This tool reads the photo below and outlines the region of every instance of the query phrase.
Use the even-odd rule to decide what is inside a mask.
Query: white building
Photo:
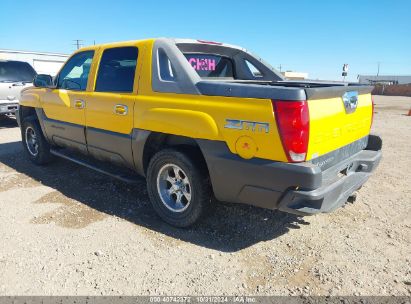
[[[12,60],[28,62],[35,69],[38,74],[48,74],[54,76],[57,74],[63,64],[67,59],[70,55],[56,53],[36,52],[26,51],[10,50],[0,49],[0,60]]]
[[[308,73],[302,72],[284,71],[286,72],[282,72],[282,75],[288,79],[295,80],[303,80],[308,78]]]

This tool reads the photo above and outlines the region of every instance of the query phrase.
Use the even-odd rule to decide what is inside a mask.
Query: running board
[[[101,162],[99,167],[98,161],[89,160],[83,159],[80,157],[76,158],[75,156],[69,155],[65,153],[61,150],[57,150],[51,149],[50,152],[51,154],[56,156],[73,162],[93,170],[100,173],[104,174],[116,179],[120,180],[129,184],[137,184],[142,182],[142,178],[136,174],[131,174],[127,172],[122,172],[121,168],[115,169],[110,166],[106,166]],[[132,170],[125,169],[122,171],[130,171]]]

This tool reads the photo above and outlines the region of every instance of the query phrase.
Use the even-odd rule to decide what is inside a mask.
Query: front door
[[[73,55],[66,63],[57,77],[55,89],[46,89],[41,98],[42,107],[44,111],[44,122],[47,136],[51,141],[57,145],[76,149],[84,153],[87,153],[85,134],[85,113],[86,101],[89,94],[86,92],[90,69],[92,61],[94,55],[94,51],[85,51]]]
[[[134,46],[128,46],[126,47],[109,48],[103,50],[96,77],[94,91],[91,96],[87,99],[86,118],[86,127],[87,145],[89,153],[98,159],[111,161],[117,164],[129,167],[133,167],[133,161],[131,144],[133,127],[133,114],[137,82],[136,71],[138,52],[138,48]]]

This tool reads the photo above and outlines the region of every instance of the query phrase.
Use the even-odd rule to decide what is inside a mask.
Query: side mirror
[[[49,75],[43,74],[39,74],[35,76],[33,83],[35,87],[37,87],[48,88],[53,86],[53,81],[51,76]]]

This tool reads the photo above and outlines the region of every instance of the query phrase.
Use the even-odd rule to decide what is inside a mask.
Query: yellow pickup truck
[[[48,75],[36,75],[34,86],[23,90],[17,115],[24,147],[30,160],[39,165],[47,164],[55,155],[132,183],[136,176],[144,176],[147,181],[148,192],[152,205],[161,218],[172,225],[183,227],[193,224],[210,208],[213,200],[247,204],[304,215],[331,211],[354,199],[355,193],[369,177],[380,161],[382,141],[377,135],[369,135],[373,116],[372,87],[348,83],[305,82],[289,81],[264,61],[241,47],[211,41],[161,38],[98,45],[80,49],[70,57],[55,78]]]

